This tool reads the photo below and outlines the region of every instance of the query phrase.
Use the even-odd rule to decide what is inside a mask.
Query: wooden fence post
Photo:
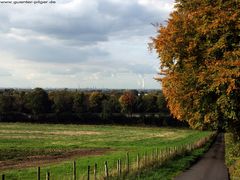
[[[117,173],[119,177],[119,160],[117,160]]]
[[[38,167],[37,170],[37,180],[40,180],[40,167]]]
[[[109,176],[108,169],[108,164],[106,160],[105,162],[105,176],[107,180]]]
[[[157,149],[156,147],[156,159],[158,162],[159,158],[158,147]]]
[[[166,146],[164,156],[164,160],[166,160],[168,156],[168,148]]]
[[[126,172],[129,173],[130,167],[129,157],[129,153],[127,151],[126,160],[126,164],[127,168]]]
[[[122,165],[121,160],[120,158],[119,161],[119,173],[121,177],[122,170],[121,165],[122,167],[121,163]]]
[[[160,152],[159,157],[160,165],[162,165],[163,159],[163,155],[162,157],[163,153],[161,149]]]
[[[95,162],[94,169],[94,180],[97,180],[97,164]]]
[[[2,174],[2,180],[5,180],[5,176],[6,175]]]
[[[90,180],[90,165],[88,165],[87,174],[87,180]]]
[[[122,176],[121,175],[121,159],[120,159],[118,160],[117,161],[117,169],[118,177]]]
[[[155,160],[155,153],[153,148],[152,153],[152,162],[156,161]]]
[[[50,180],[50,172],[48,172],[50,171],[46,172],[46,180]]]
[[[76,161],[74,161],[73,164],[73,180],[76,180]]]
[[[137,155],[137,170],[141,169],[140,168],[140,164],[139,154],[139,152]]]
[[[148,165],[147,164],[147,154],[148,153],[144,152],[144,166]]]

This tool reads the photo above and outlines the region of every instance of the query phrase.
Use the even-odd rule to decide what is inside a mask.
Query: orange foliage
[[[119,101],[122,107],[123,111],[130,113],[132,113],[134,104],[136,100],[136,97],[135,96],[132,92],[128,91],[130,92],[125,92],[119,99]]]
[[[163,92],[168,102],[168,106],[173,116],[180,120],[184,120],[189,122],[190,126],[201,129],[211,126],[215,127],[219,124],[220,120],[224,118],[228,120],[234,117],[239,119],[239,115],[233,116],[233,114],[240,114],[232,111],[240,111],[240,104],[231,104],[232,109],[224,109],[219,100],[222,97],[228,97],[231,101],[238,99],[240,102],[240,60],[240,14],[239,1],[231,0],[226,1],[218,0],[214,1],[196,0],[189,1],[181,0],[176,0],[176,10],[170,16],[167,26],[160,26],[157,37],[153,38],[153,46],[158,54],[161,62],[159,74],[164,74],[164,77],[157,79],[162,82]]]

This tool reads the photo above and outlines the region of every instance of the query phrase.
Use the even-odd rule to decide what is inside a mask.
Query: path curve
[[[229,180],[227,168],[224,163],[225,163],[225,151],[224,134],[219,134],[216,139],[216,140],[212,146],[206,154],[194,165],[189,169],[181,174],[174,179],[176,180]]]

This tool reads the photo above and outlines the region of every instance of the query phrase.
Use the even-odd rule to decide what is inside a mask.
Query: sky
[[[37,1],[27,4],[20,0],[7,4],[0,0],[0,87],[11,88],[32,88],[36,87],[49,88],[99,88],[122,89],[157,89],[161,88],[160,83],[154,80],[159,68],[159,60],[155,52],[150,52],[147,47],[151,37],[155,37],[157,33],[156,28],[151,24],[160,23],[166,23],[170,12],[173,10],[173,4],[174,0],[55,0],[55,3],[51,3],[41,4]]]

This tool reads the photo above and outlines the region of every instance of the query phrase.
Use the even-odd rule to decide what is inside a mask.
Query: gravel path
[[[224,156],[225,152],[224,143],[224,134],[219,134],[217,137],[215,142],[206,154],[194,165],[192,167],[175,178],[175,180],[229,180],[228,175],[227,168],[224,163]]]

